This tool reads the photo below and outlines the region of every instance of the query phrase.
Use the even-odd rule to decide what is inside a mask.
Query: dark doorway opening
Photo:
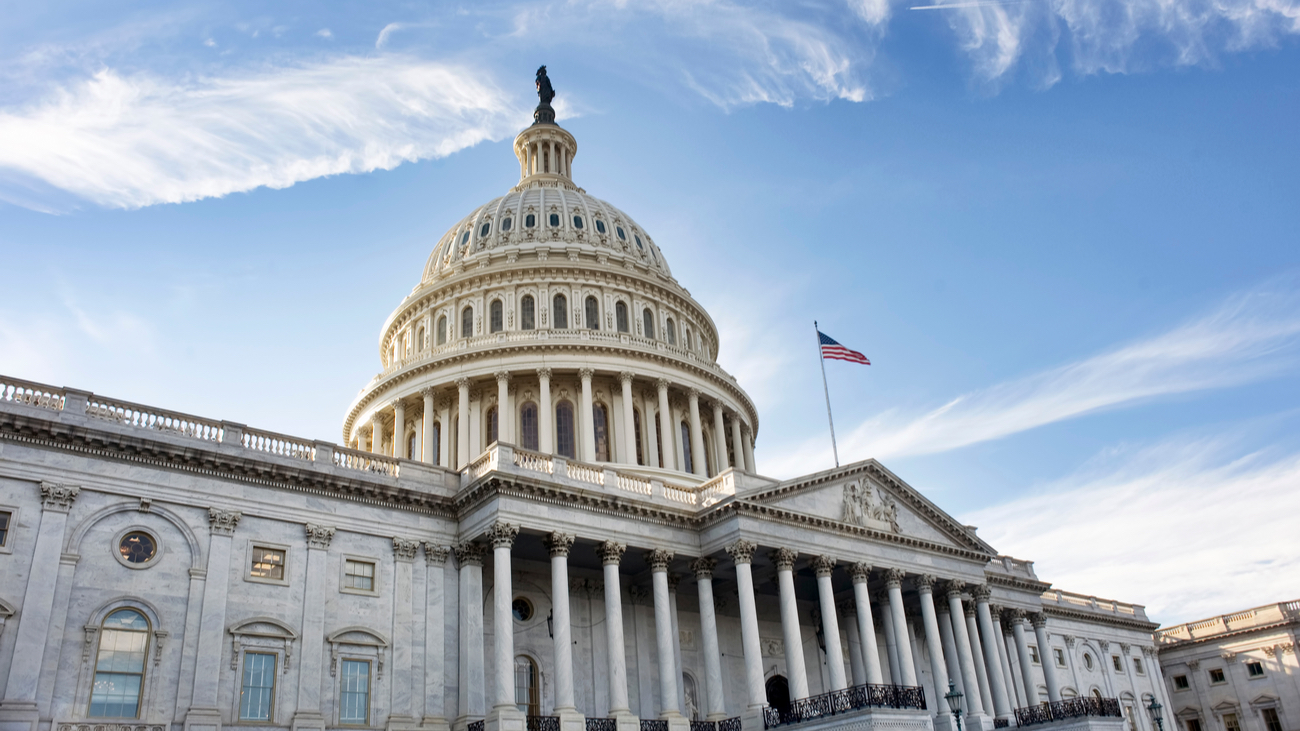
[[[790,708],[790,693],[787,679],[781,675],[774,675],[765,682],[765,689],[767,702],[769,706],[778,711],[783,721],[788,717]]]

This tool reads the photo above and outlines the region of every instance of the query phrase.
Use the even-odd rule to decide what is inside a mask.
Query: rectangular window
[[[1284,731],[1280,721],[1279,716],[1275,708],[1262,708],[1261,713],[1265,723],[1267,731]]]
[[[1208,672],[1211,683],[1217,684],[1226,682],[1226,677],[1223,669],[1210,669]]]
[[[1225,731],[1241,731],[1239,721],[1237,715],[1234,713],[1225,713],[1222,718]]]
[[[245,652],[240,699],[240,721],[270,721],[272,717],[272,708],[275,678],[276,656],[271,653],[263,653]]]
[[[370,592],[375,590],[375,564],[371,562],[358,561],[348,559],[345,564],[345,588]]]
[[[1188,719],[1183,723],[1185,723],[1186,731],[1202,731],[1201,723],[1199,719]]]
[[[1031,661],[1034,664],[1041,664],[1038,648],[1034,645],[1028,645]]]
[[[1123,672],[1124,668],[1121,657],[1118,655],[1112,655],[1112,663],[1113,667],[1116,672]]]
[[[1066,659],[1063,650],[1055,647],[1053,651],[1056,665],[1056,666],[1062,668],[1066,667]]]
[[[1264,677],[1264,669],[1261,662],[1257,661],[1246,662],[1246,667],[1250,678]]]
[[[1133,662],[1134,670],[1136,674],[1140,675],[1144,674],[1144,671],[1141,659],[1134,657]]]
[[[340,723],[351,725],[368,725],[370,665],[370,661],[343,660],[341,669],[340,712]]]
[[[12,516],[11,511],[0,511],[0,548],[8,547],[8,538]]]
[[[1188,677],[1184,675],[1178,675],[1173,677],[1173,682],[1175,690],[1187,690],[1190,686]]]
[[[250,577],[280,581],[284,580],[286,551],[255,545],[252,550]]]

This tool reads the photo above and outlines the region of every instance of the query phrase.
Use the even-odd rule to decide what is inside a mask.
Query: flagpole
[[[831,406],[824,364],[825,359],[822,353],[820,333],[819,328],[815,320],[814,325],[817,342],[817,349],[822,375],[828,415],[828,419],[836,468],[840,466],[838,456]]]

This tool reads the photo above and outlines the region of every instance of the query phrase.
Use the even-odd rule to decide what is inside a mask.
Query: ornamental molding
[[[575,535],[562,532],[556,531],[551,533],[546,537],[545,542],[550,557],[568,556],[576,539]]]
[[[717,560],[705,557],[700,557],[693,560],[690,565],[690,569],[697,580],[711,580],[713,572],[717,564]]]
[[[446,546],[436,545],[425,541],[423,544],[426,564],[432,566],[440,566],[445,565],[445,562],[451,550],[451,546]]]
[[[68,513],[80,492],[80,487],[45,481],[41,481],[38,486],[42,501],[42,508],[47,511]]]
[[[616,542],[607,540],[598,545],[597,551],[602,560],[602,565],[618,565],[626,549],[626,544]]]
[[[453,548],[458,564],[462,566],[482,566],[485,550],[485,544],[474,541],[460,541]]]
[[[392,538],[394,558],[398,561],[405,562],[413,562],[420,546],[420,542],[417,540],[395,536]]]
[[[811,563],[817,577],[820,578],[830,577],[836,564],[836,559],[827,555],[819,555],[814,558]]]
[[[990,599],[992,595],[992,589],[986,584],[975,584],[977,585],[972,585],[970,591],[977,603],[987,603]]]
[[[326,526],[312,523],[308,523],[304,526],[307,545],[309,549],[329,550],[328,549],[336,532],[336,528],[332,526]]]
[[[208,515],[211,535],[233,536],[237,525],[242,517],[242,513],[238,511],[232,511],[215,508],[209,508]]]
[[[865,481],[854,480],[845,484],[842,489],[842,518],[843,522],[861,526],[872,527],[897,533],[901,532],[898,523],[898,507],[896,501],[889,495],[878,494],[876,487],[869,480]]]
[[[1041,612],[1051,618],[1081,621],[1125,629],[1133,629],[1150,632],[1154,631],[1159,627],[1159,623],[1104,613],[1094,613],[1084,610],[1060,607],[1048,604],[1041,607]],[[1206,639],[1221,640],[1222,635]]]
[[[797,558],[798,554],[794,551],[787,548],[777,548],[769,553],[769,558],[776,567],[778,571],[791,571]]]
[[[743,539],[740,539],[725,547],[724,549],[732,558],[736,564],[751,564],[753,555],[757,548],[757,544]]]
[[[519,526],[500,521],[496,521],[489,529],[487,534],[494,549],[510,549],[518,534],[519,530]]]
[[[649,550],[645,554],[645,560],[650,565],[652,572],[666,572],[674,557],[674,552],[664,549],[657,548]]]
[[[1041,628],[1045,628],[1047,624],[1047,617],[1041,612],[1033,612],[1028,615],[1028,618],[1032,626],[1036,629]],[[1128,651],[1128,645],[1122,645],[1126,654]]]

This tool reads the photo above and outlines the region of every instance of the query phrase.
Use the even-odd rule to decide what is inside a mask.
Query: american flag
[[[845,347],[819,330],[817,330],[823,359],[838,359],[866,365],[870,365],[869,359],[863,354]]]

